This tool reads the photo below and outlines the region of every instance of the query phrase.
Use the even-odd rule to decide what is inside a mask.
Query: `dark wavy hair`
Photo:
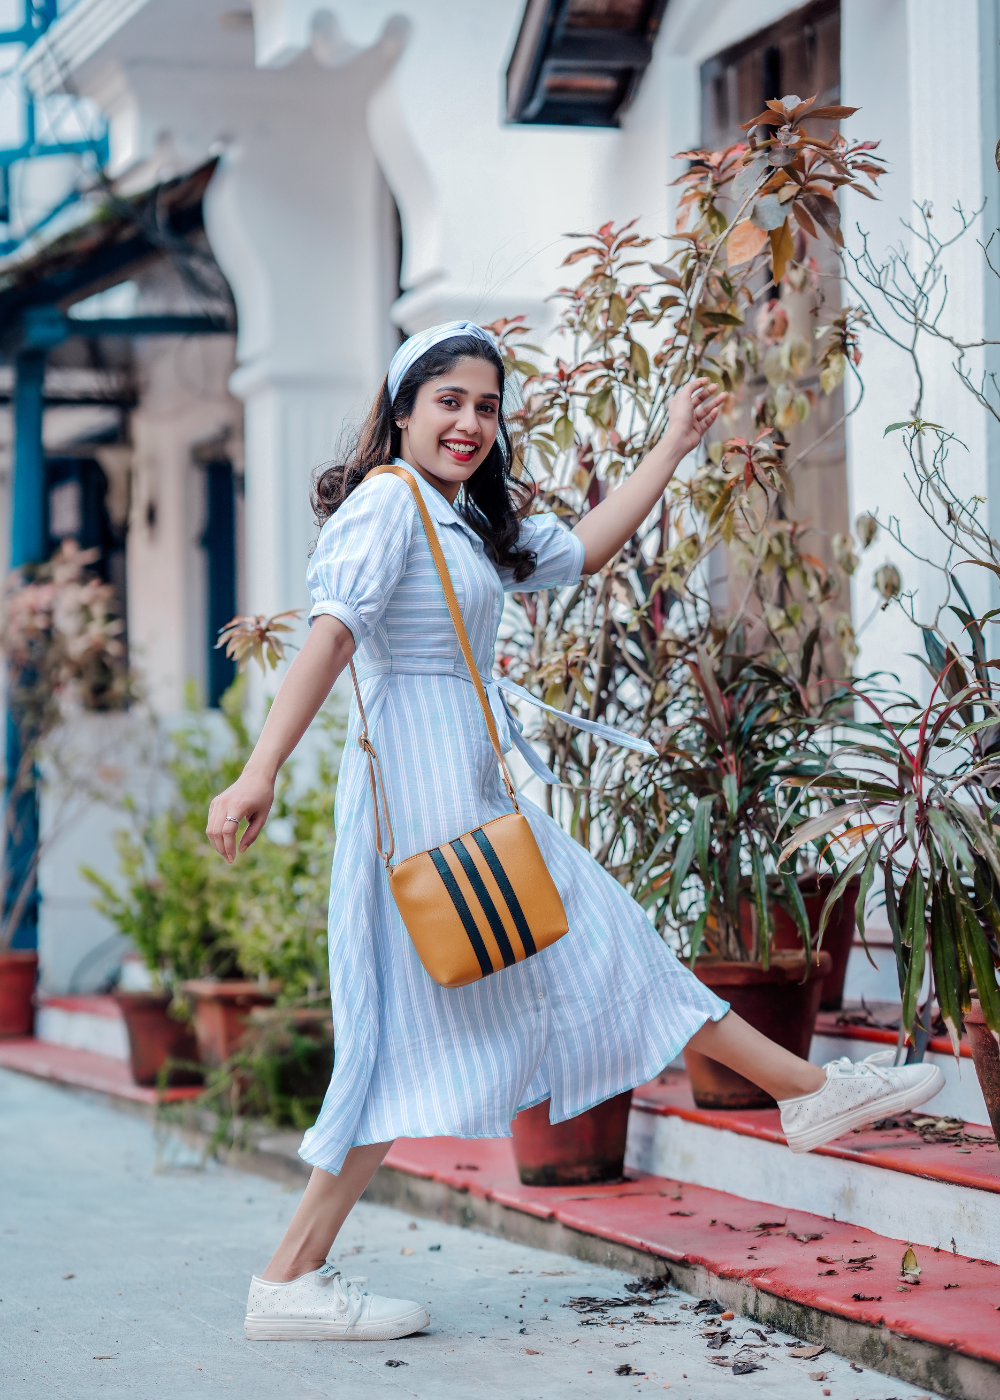
[[[488,456],[464,484],[455,505],[482,541],[496,565],[512,568],[515,581],[524,582],[536,566],[535,552],[518,547],[521,520],[528,512],[535,491],[523,467],[515,480],[513,443],[503,413],[505,374],[503,362],[495,347],[474,336],[457,336],[431,348],[414,363],[402,380],[394,402],[390,400],[386,380],[342,461],[320,468],[314,477],[311,498],[318,525],[322,525],[360,484],[371,469],[390,462],[400,455],[401,433],[395,421],[410,418],[420,386],[449,372],[462,358],[476,358],[491,364],[496,370],[500,395],[497,438]]]

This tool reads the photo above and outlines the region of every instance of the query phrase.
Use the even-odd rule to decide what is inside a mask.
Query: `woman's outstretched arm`
[[[328,696],[338,676],[348,664],[356,647],[349,627],[330,615],[316,616],[305,643],[289,667],[275,697],[255,748],[238,781],[211,801],[206,833],[216,850],[231,864],[236,857],[238,822],[225,819],[234,816],[249,822],[237,849],[242,853],[253,843],[263,826],[273,802],[276,776]]]
[[[696,378],[679,391],[671,402],[668,427],[658,444],[650,451],[630,476],[601,503],[585,515],[572,532],[583,541],[585,549],[583,574],[596,573],[616,554],[644,520],[662,494],[683,457],[695,448],[717,417],[725,395],[715,392],[707,378]]]

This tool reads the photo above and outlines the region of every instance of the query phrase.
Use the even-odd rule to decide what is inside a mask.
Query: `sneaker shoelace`
[[[333,1283],[335,1306],[338,1312],[344,1312],[344,1327],[350,1327],[355,1323],[360,1315],[364,1305],[365,1295],[358,1285],[368,1282],[366,1277],[356,1277],[344,1278],[339,1270],[329,1264],[318,1271],[320,1276]]]
[[[864,1078],[869,1076],[878,1078],[888,1085],[892,1083],[891,1077],[885,1068],[872,1057],[859,1062],[853,1062],[847,1057],[842,1057],[832,1063],[829,1067],[838,1069],[840,1077]]]

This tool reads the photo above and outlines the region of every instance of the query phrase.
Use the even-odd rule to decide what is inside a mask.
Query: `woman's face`
[[[420,471],[452,502],[462,483],[469,478],[489,455],[497,436],[500,393],[496,370],[485,360],[470,357],[461,359],[446,373],[421,385],[409,419],[401,423],[401,457]]]

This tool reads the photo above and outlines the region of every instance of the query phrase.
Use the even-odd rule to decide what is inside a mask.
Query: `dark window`
[[[219,630],[227,624],[237,612],[235,482],[232,464],[227,458],[203,462],[206,484],[206,522],[201,541],[207,557],[207,696],[209,707],[218,708],[223,693],[236,677],[235,663],[226,657],[224,649],[216,649]]]
[[[51,555],[66,539],[71,539],[83,550],[97,549],[99,554],[90,567],[114,588],[116,613],[126,622],[125,530],[116,528],[107,509],[108,482],[104,470],[95,459],[83,457],[50,457],[46,459],[47,557]]]
[[[840,0],[816,0],[740,43],[725,50],[704,63],[701,70],[702,112],[702,140],[705,147],[720,148],[744,138],[739,126],[761,111],[766,101],[793,93],[804,99],[818,93],[819,103],[836,102],[840,95]]]
[[[747,137],[739,126],[762,110],[767,100],[796,93],[802,100],[816,95],[820,104],[840,100],[840,8],[838,0],[817,0],[706,61],[701,68],[702,145],[717,150]],[[842,424],[843,396],[840,390],[829,396],[819,394],[818,379],[811,382],[817,394],[817,406],[805,423],[790,431],[790,457],[804,455],[795,472],[796,504],[779,503],[784,513],[816,529],[809,548],[833,568],[830,536],[849,529],[845,438]],[[825,244],[813,243],[808,250],[822,271],[836,271],[836,259]],[[844,610],[849,612],[850,600],[846,589],[841,600]],[[750,429],[749,414],[737,431]],[[750,398],[757,392],[748,384]],[[833,283],[826,281],[827,295]]]

